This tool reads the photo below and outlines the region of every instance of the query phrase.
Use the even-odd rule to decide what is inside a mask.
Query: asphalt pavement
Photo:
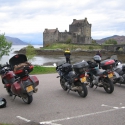
[[[104,89],[98,87],[97,89],[93,88],[89,88],[87,85],[88,90],[88,94],[86,98],[83,98],[79,96],[77,92],[72,92],[68,93],[62,89],[59,82],[59,78],[56,78],[58,74],[54,73],[55,74],[50,74],[36,75],[39,80],[38,92],[33,95],[33,102],[30,104],[25,104],[22,100],[22,99],[18,97],[13,101],[12,97],[9,96],[6,91],[0,79],[0,97],[4,97],[7,101],[7,107],[5,108],[0,109],[0,122],[9,123],[16,125],[22,125],[26,124],[33,125],[41,124],[54,125],[124,125],[125,123],[125,90],[125,85],[121,85],[121,86],[117,84],[115,85],[114,92],[111,94],[106,93]]]

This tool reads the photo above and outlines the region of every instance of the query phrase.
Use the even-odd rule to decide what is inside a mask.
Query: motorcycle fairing
[[[7,73],[7,74],[3,76],[2,77],[3,84],[7,84],[8,83],[12,84],[15,80],[15,76],[13,72],[14,71],[10,71],[8,72]]]

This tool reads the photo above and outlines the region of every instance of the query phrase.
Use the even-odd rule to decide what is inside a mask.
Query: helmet
[[[0,98],[0,108],[2,108],[6,107],[6,105],[7,103],[5,98]]]

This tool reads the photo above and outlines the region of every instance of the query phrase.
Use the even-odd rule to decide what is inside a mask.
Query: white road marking
[[[60,124],[54,123],[56,122],[69,120],[79,118],[90,116],[104,113],[111,112],[116,110],[125,109],[125,107],[116,107],[110,106],[103,104],[100,106],[104,106],[114,108],[112,109],[103,111],[92,113],[82,115],[70,117],[68,117],[60,119],[52,120],[48,121],[40,122],[40,124],[44,124],[57,125],[62,125]],[[29,120],[20,116],[15,116],[18,118],[27,122],[30,122],[32,120]]]
[[[121,107],[121,108],[125,108],[125,107]]]
[[[28,122],[32,121],[25,118],[20,116],[15,116],[18,118],[24,121]]]
[[[117,110],[123,109],[121,108],[117,108],[119,109],[114,108],[113,109],[102,111],[88,114],[81,115],[72,117],[68,117],[60,119],[53,120],[49,121],[40,122],[40,124],[51,123],[56,122],[69,120],[79,118],[81,118],[94,115],[105,113],[110,112]]]
[[[119,109],[121,107],[115,107],[103,104],[100,106],[110,107],[115,109]]]
[[[20,116],[16,116],[18,118],[22,120],[27,122],[30,122],[31,120],[29,120],[25,118]],[[61,124],[51,123],[51,122],[44,122],[42,124],[49,124],[49,125],[61,125]],[[40,123],[41,124],[41,123]]]
[[[39,124],[44,124],[55,125],[62,125],[60,124],[48,122],[42,122]]]

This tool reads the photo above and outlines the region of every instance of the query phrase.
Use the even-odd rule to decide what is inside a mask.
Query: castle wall
[[[71,33],[67,32],[60,32],[59,35],[59,42],[63,42],[69,40],[67,39],[71,39],[72,35],[71,37]]]
[[[51,32],[53,33],[43,33],[43,46],[49,45],[55,42],[58,42],[59,37],[58,36],[58,32],[53,32],[55,33]]]
[[[81,28],[82,30],[81,26],[83,25],[77,24],[79,25],[76,24],[74,25],[69,25],[69,32],[73,33],[74,32],[78,32],[76,33],[81,34]]]

